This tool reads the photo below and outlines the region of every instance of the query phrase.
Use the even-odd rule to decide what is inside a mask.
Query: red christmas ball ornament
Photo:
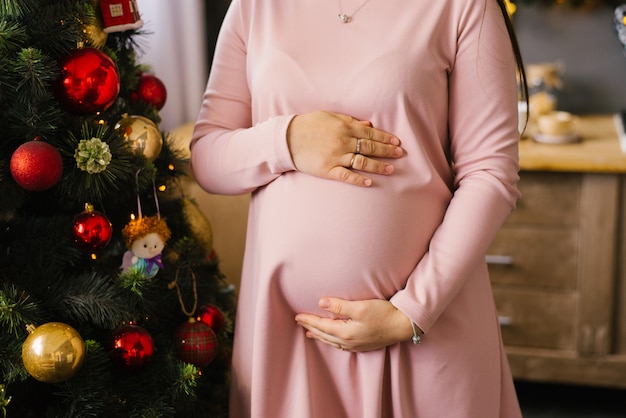
[[[102,213],[94,210],[91,204],[87,203],[85,206],[85,211],[75,216],[73,224],[73,231],[74,240],[78,247],[89,250],[94,250],[102,248],[108,244],[112,236],[112,225],[108,218]]]
[[[217,353],[218,345],[216,334],[208,325],[191,317],[188,322],[179,326],[176,332],[176,348],[178,356],[182,361],[196,365],[201,367],[209,364],[215,357]]]
[[[110,57],[100,50],[93,48],[81,48],[64,57],[60,62],[61,76],[58,82],[56,92],[58,99],[65,108],[71,112],[83,115],[92,114],[105,110],[113,104],[120,91],[120,81],[116,65]]]
[[[49,144],[40,140],[37,139],[27,142],[18,147],[13,154],[10,161],[10,172],[15,181],[23,188],[29,191],[43,191],[51,188],[60,180],[63,170],[63,163],[61,155],[56,148]]]
[[[151,74],[141,74],[136,90],[131,95],[131,99],[136,101],[141,100],[154,106],[160,111],[163,107],[167,98],[167,92],[164,83],[157,77]]]
[[[109,357],[114,364],[121,367],[129,369],[138,369],[143,367],[149,363],[154,353],[154,345],[152,337],[143,327],[133,324],[129,324],[121,327],[112,333],[112,346],[109,352]]]
[[[201,306],[196,313],[196,320],[202,322],[206,324],[218,335],[223,328],[224,322],[224,316],[221,310],[217,306],[210,304]]]

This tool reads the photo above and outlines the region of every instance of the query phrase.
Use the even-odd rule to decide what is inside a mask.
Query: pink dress
[[[484,255],[495,234],[518,200],[517,121],[517,90],[514,59],[504,22],[495,0],[369,0],[346,25],[339,21],[337,0],[234,0],[224,21],[208,86],[192,140],[192,168],[199,184],[212,194],[252,194],[245,257],[237,312],[230,409],[232,417],[273,418],[489,418],[521,416],[500,333]],[[315,177],[296,171],[286,143],[286,129],[293,115],[320,109],[349,114],[399,137],[407,155],[393,162],[397,170],[390,177],[373,175],[373,187],[363,188]],[[324,314],[316,304],[323,295],[355,300],[378,298],[389,300],[426,332],[418,347],[407,341],[373,352],[349,353],[306,338],[293,319],[298,312]],[[341,0],[346,14],[357,8],[363,0]]]

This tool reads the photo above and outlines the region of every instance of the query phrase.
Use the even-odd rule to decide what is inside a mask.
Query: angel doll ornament
[[[122,233],[128,251],[124,254],[121,268],[124,273],[134,273],[139,274],[148,279],[154,277],[163,266],[161,259],[161,255],[164,248],[171,235],[171,233],[164,219],[157,216],[141,217],[132,220],[123,228]]]

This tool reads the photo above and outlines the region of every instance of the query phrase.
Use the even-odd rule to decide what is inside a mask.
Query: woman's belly
[[[248,270],[254,277],[243,278],[243,284],[251,278],[270,295],[277,296],[296,312],[318,312],[317,304],[320,297],[329,296],[357,300],[376,298],[386,299],[405,286],[406,280],[428,248],[430,238],[441,221],[450,197],[450,191],[436,178],[411,182],[401,177],[374,177],[374,185],[369,188],[357,187],[294,172],[285,174],[253,195],[248,246]]]

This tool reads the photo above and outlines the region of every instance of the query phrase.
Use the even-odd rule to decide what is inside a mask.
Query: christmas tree
[[[0,417],[227,417],[229,362],[233,325],[234,295],[220,271],[218,258],[213,250],[210,225],[193,200],[185,196],[183,185],[189,177],[188,164],[167,133],[159,130],[159,112],[167,97],[165,85],[141,61],[142,20],[135,1],[53,0],[0,0]]]

